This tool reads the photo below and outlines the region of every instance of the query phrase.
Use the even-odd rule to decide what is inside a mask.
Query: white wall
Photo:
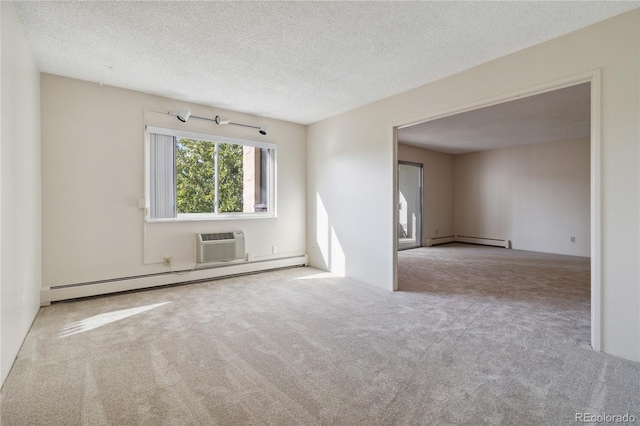
[[[0,193],[0,384],[4,383],[20,347],[39,309],[41,276],[41,208],[40,131],[40,78],[38,69],[26,40],[13,3],[4,1],[0,4],[1,16],[1,89]]]
[[[309,126],[307,133],[307,207],[308,215],[307,238],[309,242],[310,265],[341,275],[349,276],[384,288],[393,279],[387,257],[393,253],[389,245],[393,243],[393,226],[398,226],[390,220],[395,207],[388,197],[394,191],[390,166],[393,150],[392,145],[379,142],[393,139],[392,128],[385,126],[383,121],[369,121],[356,110]]]
[[[514,249],[590,257],[590,146],[588,138],[465,154],[455,156],[455,231],[457,235],[511,240]],[[576,240],[575,244],[570,241],[573,235]]]
[[[308,232],[312,265],[332,268],[323,255],[323,230],[329,223],[342,247],[345,274],[355,279],[389,290],[393,289],[394,254],[393,250],[394,172],[393,126],[408,124],[460,107],[595,69],[602,68],[602,254],[602,347],[605,352],[638,361],[640,357],[640,293],[638,261],[640,257],[640,178],[639,174],[640,94],[640,11],[636,10],[564,36],[484,64],[458,74],[311,125],[308,130]],[[321,198],[326,214],[322,215],[318,202]]]
[[[398,143],[398,160],[423,164],[423,238],[422,244],[426,246],[426,239],[454,235],[454,159],[453,155]]]
[[[255,260],[304,254],[306,250],[305,172],[306,130],[305,126],[202,106],[151,95],[43,73],[41,79],[42,90],[43,256],[43,287],[47,287],[141,275],[169,271],[161,263],[164,256],[172,256],[174,269],[192,268],[195,262],[195,234],[199,232],[220,232],[244,229],[247,250]],[[144,123],[152,125],[277,143],[277,218],[157,223],[148,223],[146,232],[147,254],[144,262],[144,210],[138,208],[138,199],[144,196]],[[168,115],[149,112],[145,114],[145,109],[177,111],[184,106],[190,107],[194,116],[213,117],[218,114],[239,123],[256,124],[262,121],[270,123],[268,136],[260,136],[256,130],[233,126],[219,126],[212,122],[193,120],[183,123]],[[272,245],[278,246],[278,255],[272,255]]]

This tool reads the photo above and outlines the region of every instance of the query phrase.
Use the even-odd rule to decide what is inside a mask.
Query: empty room
[[[4,1],[0,3],[0,384],[0,421],[3,425],[154,424],[515,424],[636,423],[640,420],[640,8],[639,2],[51,2]]]

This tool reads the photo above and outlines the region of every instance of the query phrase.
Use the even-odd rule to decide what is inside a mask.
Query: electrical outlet
[[[438,236],[439,231],[436,229],[435,231],[435,235]]]
[[[163,265],[167,267],[169,267],[171,266],[172,258],[170,257],[165,256],[164,258]]]
[[[275,245],[273,245],[272,248],[272,253],[274,254],[278,253],[278,247]]]
[[[574,236],[571,237],[571,242],[574,243],[576,242],[576,237]]]

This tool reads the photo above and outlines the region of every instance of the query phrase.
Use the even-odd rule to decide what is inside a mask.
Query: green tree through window
[[[184,138],[179,138],[176,145],[176,201],[178,213],[211,213],[215,211],[215,143],[211,142]],[[219,192],[219,212],[243,212],[243,147],[239,145],[226,144],[220,143],[218,147]]]
[[[223,144],[219,144],[219,171],[220,175],[219,182],[219,212],[243,212],[243,147],[239,145]]]

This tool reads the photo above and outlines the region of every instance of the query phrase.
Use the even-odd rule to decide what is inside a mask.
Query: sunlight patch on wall
[[[330,271],[333,275],[343,277],[346,273],[346,257],[340,241],[334,228],[331,224],[330,219],[324,204],[318,192],[316,199],[317,211],[316,244],[322,256],[323,264],[320,268]]]
[[[330,248],[329,241],[330,237],[329,230],[329,219],[325,207],[319,194],[317,194],[317,217],[316,238],[316,242],[323,259],[323,267],[330,270],[330,263],[329,252]]]
[[[345,255],[339,240],[335,231],[334,227],[332,225],[331,230],[331,252],[330,271],[334,274],[340,276],[345,276],[346,270],[346,260]]]

